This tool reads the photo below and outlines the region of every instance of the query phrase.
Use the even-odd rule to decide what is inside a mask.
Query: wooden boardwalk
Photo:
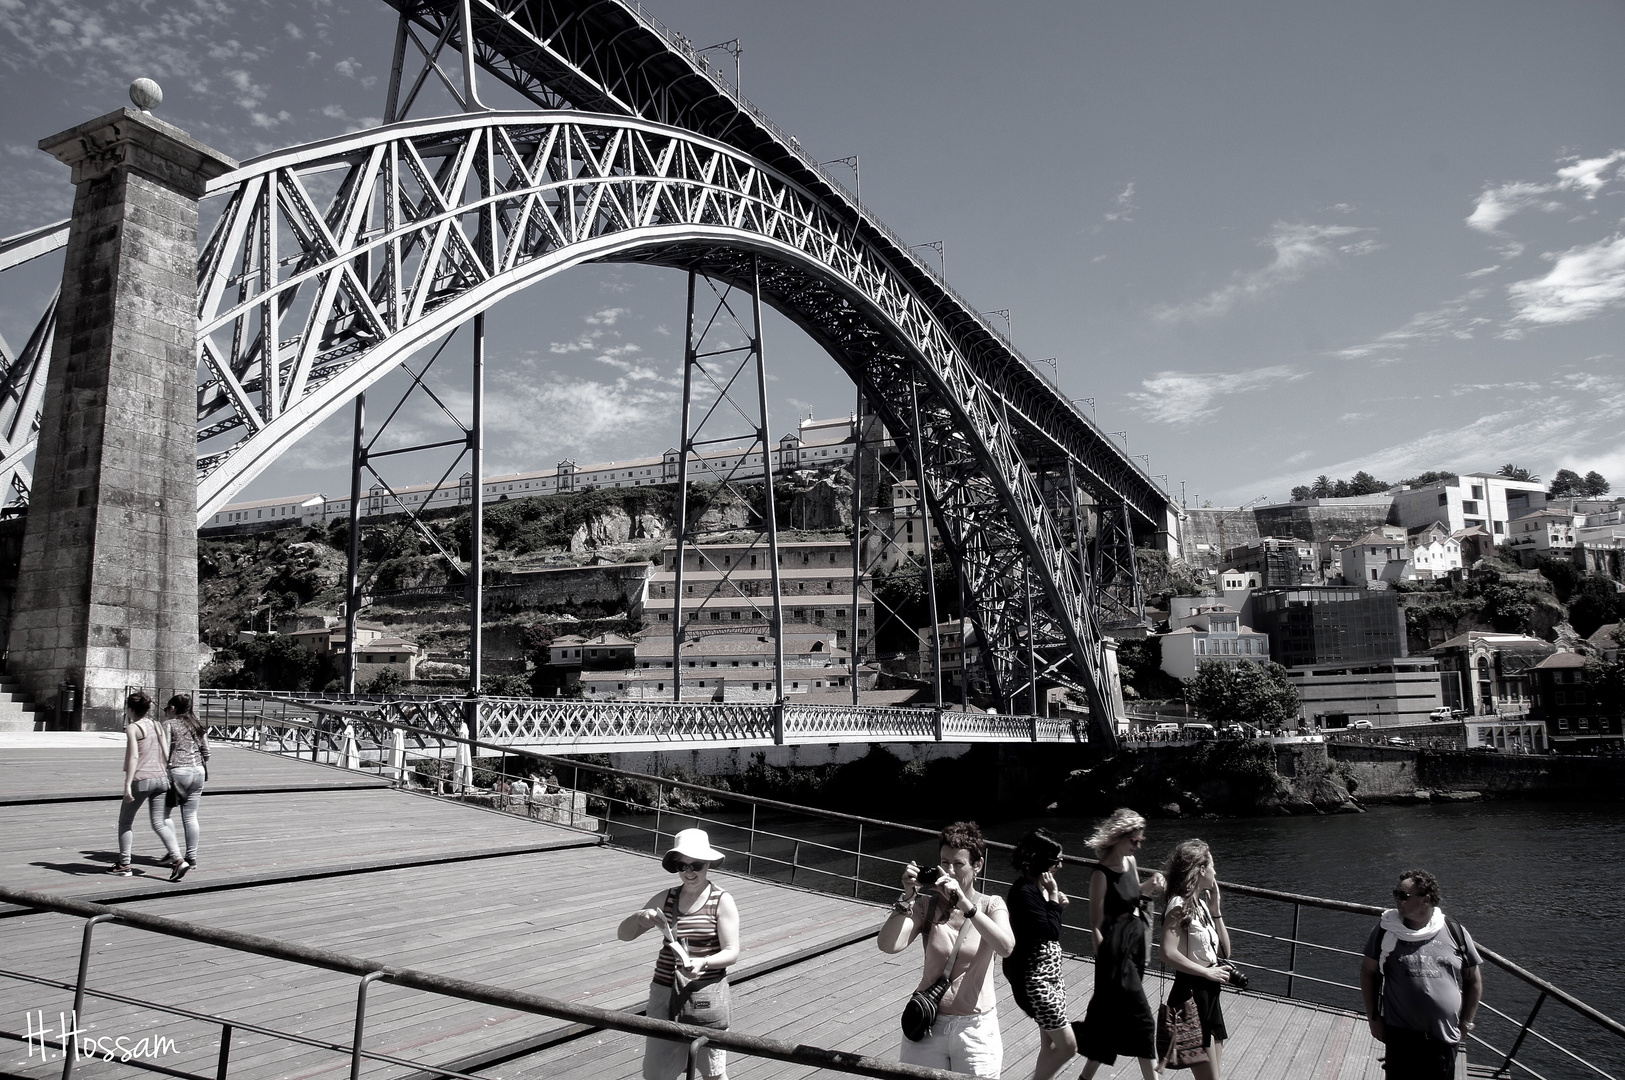
[[[612,1009],[638,1010],[644,999],[658,939],[617,942],[616,923],[672,881],[653,859],[598,846],[592,835],[377,786],[338,784],[340,770],[223,749],[220,774],[234,776],[235,792],[205,795],[201,868],[171,886],[149,856],[146,876],[122,880],[102,875],[113,846],[116,800],[0,803],[0,879],[8,885],[103,902],[137,904],[142,911]],[[871,904],[715,872],[740,904],[745,957],[735,971],[735,1030],[895,1059],[899,1037],[896,1018],[918,974],[919,953],[882,956],[872,940],[885,910]],[[98,928],[90,969],[91,987],[342,1045],[343,1053],[236,1030],[229,1075],[248,1078],[345,1076],[357,979],[159,936],[115,924]],[[582,1032],[563,1022],[380,984],[370,990],[366,1050],[502,1078],[638,1077],[642,1041],[612,1031]],[[1324,1080],[1380,1077],[1373,1046],[1359,1017],[1253,995],[1226,995],[1226,1076]],[[92,997],[81,1025],[91,1037],[165,1036],[176,1048],[152,1063],[191,1074],[214,1075],[220,1027]],[[11,910],[0,912],[0,968],[59,982],[74,980],[83,920]],[[0,976],[0,1031],[25,1036],[25,1014],[55,1026],[71,992]],[[56,778],[33,776],[32,789],[86,792],[106,780],[105,748],[90,748],[82,759],[45,750]],[[1007,1076],[1026,1077],[1036,1052],[1037,1028],[1014,1007],[1001,975],[998,980]],[[0,1073],[28,1077],[59,1076],[62,1062],[28,1055],[24,1042],[0,1038]],[[733,1056],[734,1077],[793,1077],[813,1070]],[[1066,965],[1080,1016],[1093,972],[1086,961]],[[99,1061],[78,1066],[80,1076],[138,1076],[127,1066]],[[418,1070],[369,1061],[365,1076],[411,1078]],[[158,844],[144,820],[137,820],[137,851],[157,852]],[[1135,1063],[1121,1061],[1100,1076],[1138,1077]],[[277,791],[253,790],[254,775]]]

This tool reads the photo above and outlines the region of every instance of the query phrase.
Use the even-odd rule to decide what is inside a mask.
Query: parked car
[[[1153,734],[1177,734],[1181,731],[1179,723],[1165,722],[1156,724],[1151,730]]]
[[[1358,719],[1353,721],[1349,725],[1349,730],[1354,731],[1368,731],[1373,729],[1373,725],[1371,721],[1363,719]]]
[[[1214,725],[1208,723],[1189,723],[1184,725],[1182,733],[1185,738],[1212,738],[1216,735]]]
[[[1387,739],[1387,743],[1392,746],[1411,747],[1415,746],[1414,741],[1397,736],[1392,736]]]
[[[1450,707],[1441,707],[1430,712],[1429,717],[1429,721],[1434,722],[1449,721],[1455,719],[1455,713]]]

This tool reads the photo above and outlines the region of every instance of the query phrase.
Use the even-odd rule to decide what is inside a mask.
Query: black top
[[[1123,915],[1137,912],[1142,897],[1137,874],[1127,871],[1114,871],[1101,863],[1095,870],[1105,875],[1107,886],[1105,894],[1103,924],[1110,924]]]
[[[1045,899],[1041,886],[1023,877],[1011,885],[1007,894],[1010,922],[1016,943],[1011,959],[1024,959],[1036,951],[1041,942],[1059,941],[1061,936],[1063,907],[1058,903]]]

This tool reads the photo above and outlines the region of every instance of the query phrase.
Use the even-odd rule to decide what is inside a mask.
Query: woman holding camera
[[[1092,1080],[1102,1064],[1114,1065],[1118,1054],[1137,1058],[1143,1080],[1154,1080],[1155,1021],[1144,993],[1143,982],[1149,939],[1142,912],[1142,896],[1161,896],[1165,888],[1162,875],[1154,873],[1142,888],[1135,854],[1145,841],[1146,820],[1131,809],[1121,807],[1100,824],[1089,840],[1101,859],[1090,876],[1090,918],[1096,983],[1084,1020],[1076,1029],[1078,1050],[1087,1059],[1079,1080]]]
[[[993,958],[1009,956],[1016,945],[1004,900],[978,893],[974,887],[985,857],[985,842],[975,822],[956,822],[946,827],[939,836],[939,865],[923,870],[911,861],[902,874],[903,891],[880,931],[877,944],[883,953],[896,954],[907,948],[916,937],[924,937],[924,965],[917,991],[925,991],[945,975],[949,984],[939,1001],[935,1021],[918,1041],[904,1035],[899,1059],[904,1063],[944,1069],[980,1077],[997,1078],[1002,1070],[1002,1043],[996,1011],[995,981],[992,972]]]
[[[1062,969],[1061,935],[1063,911],[1070,900],[1058,885],[1054,874],[1062,864],[1062,843],[1051,831],[1040,827],[1023,836],[1012,853],[1012,863],[1020,876],[1010,887],[1006,896],[1017,947],[1002,965],[1016,1004],[1040,1026],[1041,1042],[1033,1080],[1050,1080],[1077,1051],[1076,1039],[1068,1020],[1068,996]]]
[[[1223,1043],[1228,1037],[1220,1003],[1220,988],[1231,981],[1233,969],[1220,962],[1230,955],[1230,940],[1224,920],[1220,891],[1209,846],[1197,838],[1176,846],[1167,868],[1168,898],[1164,914],[1162,945],[1163,961],[1176,972],[1168,1002],[1171,1010],[1194,998],[1201,1024],[1204,1047],[1208,1049],[1209,1061],[1191,1065],[1196,1080],[1219,1080]]]
[[[646,1016],[726,1030],[732,1017],[727,968],[739,960],[739,917],[734,898],[707,880],[709,866],[724,859],[723,853],[713,848],[704,829],[686,829],[677,833],[661,864],[667,872],[680,875],[680,885],[655,894],[643,908],[623,919],[616,934],[621,941],[632,941],[650,929],[660,928],[665,941],[657,958],[646,1011]],[[646,1080],[674,1080],[685,1075],[689,1051],[686,1043],[650,1037],[646,1041],[643,1075]],[[725,1051],[709,1045],[700,1049],[695,1071],[709,1080],[725,1080]]]

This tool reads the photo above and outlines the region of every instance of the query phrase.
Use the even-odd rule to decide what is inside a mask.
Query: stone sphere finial
[[[149,78],[138,78],[129,85],[129,96],[133,104],[144,112],[151,112],[153,108],[161,104],[163,97],[162,89],[157,82]]]

